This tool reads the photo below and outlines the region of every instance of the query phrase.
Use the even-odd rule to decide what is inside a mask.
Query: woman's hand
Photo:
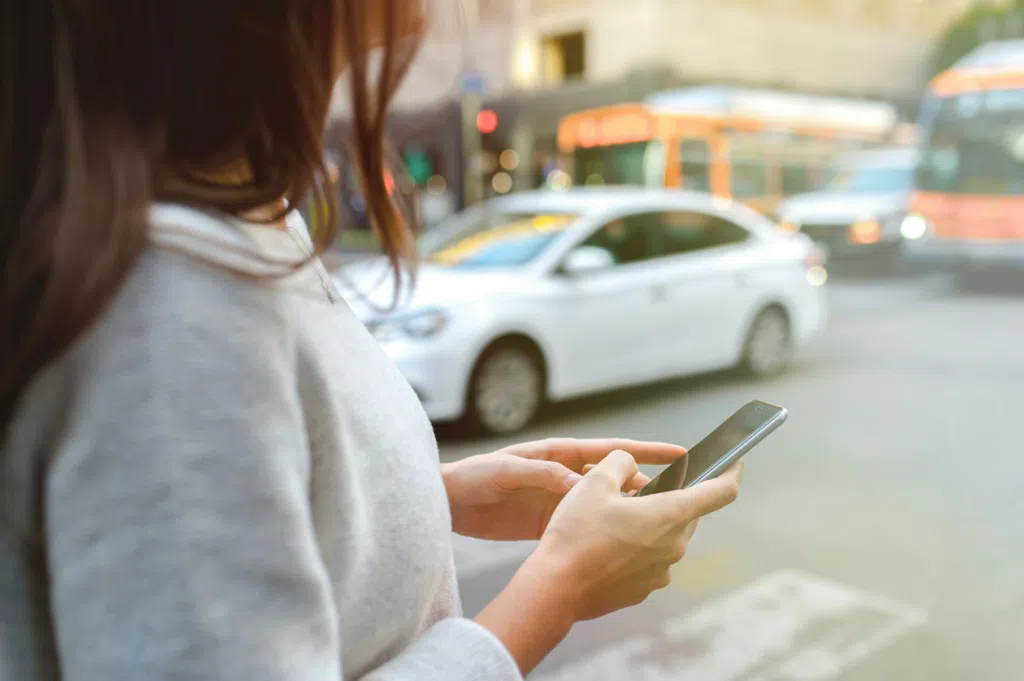
[[[547,573],[547,579],[557,581],[567,593],[574,621],[590,619],[642,602],[652,592],[668,585],[671,579],[670,567],[683,558],[699,518],[732,503],[737,498],[742,471],[742,462],[721,476],[688,489],[636,498],[624,498],[618,491],[638,474],[637,464],[627,452],[617,450],[589,472],[552,514],[539,546],[531,558],[537,569]]]
[[[480,455],[442,466],[442,473],[450,502],[454,531],[463,535],[492,540],[515,540],[540,539],[552,514],[565,495],[580,481],[583,474],[614,450],[628,450],[635,461],[648,464],[668,464],[685,454],[685,449],[674,445],[626,440],[593,440],[552,439],[513,446],[491,454]],[[641,489],[650,479],[637,471],[620,486],[622,491]]]
[[[642,602],[652,592],[670,584],[670,567],[683,557],[699,518],[732,502],[737,496],[743,465],[739,464],[721,476],[688,489],[634,498],[623,497],[620,491],[638,476],[637,462],[625,451],[612,452],[577,483],[549,517],[539,545],[518,571],[507,588],[476,617],[476,621],[493,632],[506,646],[526,675],[563,639],[575,622],[594,618]]]

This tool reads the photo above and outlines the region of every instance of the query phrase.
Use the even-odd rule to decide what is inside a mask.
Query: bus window
[[[680,144],[680,152],[682,188],[702,192],[710,192],[711,188],[710,177],[710,160],[711,156],[710,145],[707,140],[693,139],[683,139]]]
[[[944,99],[939,106],[924,151],[918,175],[918,185],[922,190],[962,194],[998,195],[1003,194],[1024,194],[1024,90],[1003,90],[984,93],[969,93]]]
[[[645,162],[650,142],[624,144],[575,149],[573,156],[573,182],[575,186],[598,185],[635,185],[642,186],[646,183],[647,175]]]
[[[791,196],[813,190],[813,184],[810,178],[810,170],[806,165],[793,163],[786,163],[781,170],[782,194],[785,196]]]
[[[733,157],[731,160],[732,172],[731,176],[732,194],[734,198],[739,199],[759,198],[767,195],[767,172],[763,160],[750,157]]]

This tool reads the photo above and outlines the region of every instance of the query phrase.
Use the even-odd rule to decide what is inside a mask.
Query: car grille
[[[828,246],[839,246],[848,244],[848,225],[830,224],[806,224],[801,226],[801,231],[816,242]]]

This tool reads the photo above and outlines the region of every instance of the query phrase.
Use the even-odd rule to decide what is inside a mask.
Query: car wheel
[[[494,344],[482,354],[474,370],[469,388],[467,414],[472,425],[478,430],[490,434],[503,435],[521,431],[534,419],[542,406],[544,393],[544,375],[543,364],[538,350],[526,342],[508,341]]]
[[[788,318],[782,309],[774,306],[762,311],[755,319],[749,330],[744,347],[742,366],[745,371],[754,377],[769,377],[777,375],[784,371],[791,361],[792,351],[791,331]]]

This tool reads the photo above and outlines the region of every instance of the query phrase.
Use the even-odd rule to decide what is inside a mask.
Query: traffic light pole
[[[482,106],[481,95],[464,86],[461,96],[462,122],[462,143],[464,178],[464,202],[467,207],[483,200],[483,191],[481,169],[482,139],[476,123]],[[480,18],[479,13],[479,0],[462,0],[467,39],[463,69],[464,76],[476,70],[477,47],[479,39]]]
[[[482,142],[480,133],[477,127],[477,119],[481,110],[481,99],[478,95],[470,94],[462,94],[463,136],[464,194],[466,206],[473,205],[483,200],[483,191],[481,169]]]
[[[513,134],[512,147],[518,153],[519,163],[513,174],[514,182],[514,190],[519,191],[534,189],[535,175],[534,156],[536,141],[536,131],[532,112],[521,108],[518,113],[515,130]],[[531,36],[527,31],[531,15],[531,3],[520,0],[515,0],[512,5],[514,34],[518,43],[517,49],[527,49],[524,45]],[[532,74],[526,74],[526,78],[532,78]]]

